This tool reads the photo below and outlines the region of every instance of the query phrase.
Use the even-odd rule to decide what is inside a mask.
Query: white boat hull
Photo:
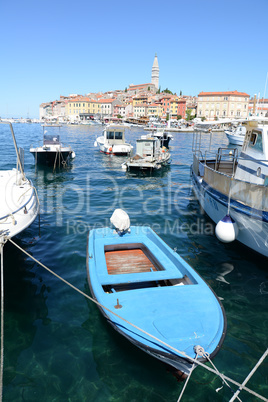
[[[100,152],[107,154],[121,156],[126,156],[130,154],[132,150],[133,147],[132,146],[128,144],[120,145],[116,145],[110,146],[112,145],[106,145],[102,143],[98,142],[98,140],[97,139],[96,143],[99,148]]]
[[[225,131],[225,133],[228,139],[230,144],[237,145],[241,145],[242,147],[244,140],[244,136],[240,135],[236,135],[230,132]]]
[[[22,175],[15,169],[11,170],[1,172],[0,183],[0,204],[1,208],[0,225],[0,237],[12,238],[24,230],[35,220],[39,211],[39,206],[35,190],[31,183],[28,179],[23,180]]]
[[[107,154],[121,156],[129,156],[131,153],[133,148],[131,144],[125,142],[125,127],[121,125],[109,125],[103,130],[103,135],[97,138],[94,144],[95,147],[99,147],[100,152]]]
[[[238,230],[237,240],[253,250],[267,257],[268,257],[268,221],[267,223],[268,214],[261,211],[253,210],[238,202],[231,199],[230,210],[230,214],[232,218],[237,224]],[[198,176],[193,171],[193,189],[200,204],[209,217],[217,224],[219,221],[227,215],[228,205],[228,197],[214,190]]]

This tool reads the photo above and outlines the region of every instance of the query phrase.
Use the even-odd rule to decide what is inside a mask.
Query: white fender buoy
[[[97,147],[97,141],[94,142],[94,147]]]
[[[218,222],[215,229],[215,233],[218,239],[226,244],[235,240],[238,234],[238,228],[236,222],[232,219],[230,215],[227,214],[227,215]]]
[[[75,152],[73,151],[71,154],[71,158],[74,159],[76,156]]]

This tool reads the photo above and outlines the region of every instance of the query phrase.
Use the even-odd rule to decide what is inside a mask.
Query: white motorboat
[[[163,166],[167,166],[170,162],[170,153],[166,147],[162,147],[158,138],[149,135],[144,138],[141,138],[136,141],[136,155],[131,157],[126,161],[122,164],[122,168],[126,170],[147,170],[152,171],[157,170],[163,167]]]
[[[103,131],[103,135],[97,138],[94,144],[95,147],[99,147],[100,151],[106,154],[110,154],[120,156],[127,156],[131,154],[133,147],[132,145],[125,142],[125,127],[122,125],[107,125]]]
[[[246,127],[243,125],[239,124],[238,126],[234,126],[233,128],[229,130],[225,130],[225,133],[228,139],[230,144],[237,145],[243,145],[244,140],[246,132]]]
[[[268,119],[259,121],[255,120],[247,121],[245,139],[239,157],[236,149],[230,154],[230,148],[219,148],[214,157],[210,157],[211,153],[202,152],[202,132],[194,134],[192,176],[194,191],[203,209],[216,224],[216,235],[222,242],[228,242],[236,239],[250,248],[263,255],[268,257],[268,123]]]
[[[70,160],[75,158],[75,153],[70,146],[66,146],[61,143],[59,135],[51,135],[43,134],[43,145],[35,148],[33,147],[30,148],[30,151],[33,155],[37,164],[48,165],[46,166],[62,167],[66,165]]]
[[[1,211],[0,218],[0,237],[1,241],[5,241],[10,238],[18,234],[28,227],[35,219],[39,211],[39,204],[36,191],[32,184],[32,182],[26,178],[22,164],[22,157],[21,159],[22,152],[18,150],[12,124],[9,123],[14,143],[17,156],[17,167],[9,170],[0,170],[0,207]]]

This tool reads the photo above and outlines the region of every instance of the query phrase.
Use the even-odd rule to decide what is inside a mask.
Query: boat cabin
[[[136,145],[136,154],[147,160],[151,161],[155,159],[157,151],[159,151],[160,147],[160,143],[158,139],[152,137],[148,137],[145,139],[142,138],[137,140]]]
[[[247,129],[245,138],[241,153],[239,158],[238,163],[235,174],[235,179],[246,181],[257,184],[268,186],[268,125],[260,124],[256,121],[249,121],[246,128]]]
[[[120,144],[125,142],[125,137],[124,128],[121,126],[109,126],[104,130],[104,134],[103,132],[105,142],[107,142],[112,145],[116,144]]]

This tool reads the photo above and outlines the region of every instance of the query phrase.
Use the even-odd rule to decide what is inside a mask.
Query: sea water
[[[18,146],[24,148],[24,165],[26,174],[36,187],[40,201],[40,228],[38,219],[27,229],[13,240],[28,253],[86,294],[90,294],[87,281],[86,261],[87,234],[90,229],[110,225],[109,219],[115,208],[122,208],[129,214],[132,225],[150,225],[168,245],[176,250],[211,286],[223,303],[227,318],[227,335],[220,351],[213,361],[220,372],[242,383],[267,348],[268,320],[267,310],[268,290],[268,261],[237,242],[221,244],[214,235],[214,225],[201,209],[192,192],[190,169],[192,161],[192,133],[174,133],[174,139],[170,144],[171,166],[153,176],[142,174],[134,175],[124,171],[121,166],[125,158],[101,154],[94,144],[96,137],[101,134],[102,126],[63,126],[59,128],[45,128],[48,134],[61,134],[62,142],[71,146],[77,155],[71,166],[61,170],[36,166],[29,150],[31,144],[35,146],[42,142],[43,128],[38,124],[13,124]],[[4,364],[3,401],[92,401],[129,402],[146,401],[150,402],[177,401],[183,386],[172,376],[161,362],[141,351],[121,336],[108,324],[94,304],[44,269],[9,242],[4,248]],[[237,388],[231,384],[231,391],[219,377],[198,366],[193,372],[182,399],[186,401],[228,401]],[[15,168],[16,157],[8,126],[0,125],[1,169]],[[268,363],[267,358],[246,385],[268,398]],[[135,140],[145,133],[141,127],[126,128],[126,139],[135,147]],[[213,133],[214,149],[228,146],[224,133]],[[244,401],[256,401],[255,397],[243,391],[239,397]],[[205,140],[209,144],[209,134]],[[179,312],[183,305],[178,305]]]

